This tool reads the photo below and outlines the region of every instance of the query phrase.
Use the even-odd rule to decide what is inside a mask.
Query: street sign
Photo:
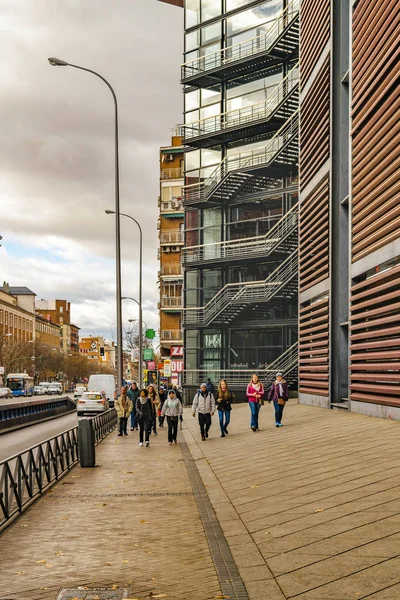
[[[145,337],[148,339],[154,339],[156,334],[156,333],[154,329],[147,329],[145,333]]]
[[[165,359],[164,362],[164,369],[163,367],[165,377],[170,377],[171,375],[171,360],[167,359]]]
[[[183,356],[183,346],[172,346],[171,349],[171,356],[177,357],[178,356]]]
[[[143,352],[143,356],[144,360],[148,361],[149,360],[153,360],[154,355],[153,353],[153,349],[151,348],[145,348]]]

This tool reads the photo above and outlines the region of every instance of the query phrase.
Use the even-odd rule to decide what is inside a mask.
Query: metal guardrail
[[[176,179],[180,179],[184,177],[184,169],[179,167],[175,168],[171,168],[163,169],[160,172],[160,179],[163,180]]]
[[[10,431],[53,417],[67,414],[76,410],[76,403],[68,396],[51,399],[37,399],[33,398],[20,401],[10,400],[0,405],[0,434],[7,433]]]
[[[82,453],[82,446],[79,442],[79,424],[84,424],[92,430],[94,443],[97,444],[103,439],[117,426],[117,415],[115,409],[111,409],[102,414],[94,417],[81,419],[78,425],[0,462],[0,531],[7,526],[55,483],[78,462]]]

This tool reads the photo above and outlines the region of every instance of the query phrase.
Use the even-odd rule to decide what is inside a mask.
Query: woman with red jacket
[[[250,382],[247,387],[246,393],[248,400],[251,412],[251,423],[250,425],[253,432],[259,431],[258,422],[259,410],[264,401],[264,391],[263,384],[259,380],[258,375],[254,373]]]

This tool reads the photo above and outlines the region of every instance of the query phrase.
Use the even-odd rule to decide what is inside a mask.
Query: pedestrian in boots
[[[194,397],[192,408],[193,418],[198,412],[198,418],[202,440],[204,441],[208,438],[208,434],[212,421],[212,417],[215,412],[215,399],[212,393],[207,390],[207,384],[202,383],[199,390]]]
[[[269,391],[268,398],[269,403],[273,400],[275,411],[275,424],[277,428],[281,427],[283,426],[281,422],[284,408],[288,399],[289,395],[288,386],[287,382],[283,378],[282,373],[278,372],[276,375],[276,378]]]
[[[160,387],[158,393],[160,402],[160,406],[158,409],[158,415],[159,427],[164,427],[164,424],[165,416],[162,415],[162,409],[167,396],[166,390],[162,387]]]
[[[154,435],[158,435],[156,426],[157,424],[157,418],[158,410],[160,407],[160,402],[158,394],[155,387],[153,385],[149,385],[147,389],[148,396],[151,400],[153,404],[154,410],[154,414],[153,421],[152,421],[150,433],[151,433],[151,429],[153,431]]]
[[[181,401],[177,397],[175,392],[172,388],[168,393],[168,397],[165,401],[162,408],[162,415],[167,417],[168,429],[168,444],[177,443],[178,423],[179,416],[182,416],[183,412],[183,407]]]
[[[149,439],[150,431],[152,424],[154,416],[154,407],[153,403],[149,397],[146,389],[142,389],[137,400],[136,405],[136,411],[137,421],[139,425],[139,446],[143,446],[143,441],[145,441],[145,445],[147,448],[150,444]]]
[[[264,389],[262,384],[259,380],[258,375],[254,373],[250,382],[247,387],[246,395],[247,395],[251,413],[251,421],[250,425],[253,432],[259,431],[259,412],[261,407],[264,403]]]
[[[234,400],[234,396],[229,389],[226,380],[221,380],[218,387],[217,402],[217,406],[219,418],[220,427],[221,431],[221,437],[225,437],[225,435],[228,435],[228,430],[227,428],[230,422],[230,418],[231,414],[232,406],[231,406]]]
[[[138,430],[138,425],[136,419],[136,402],[139,396],[139,390],[137,385],[136,382],[133,382],[127,392],[128,397],[132,400],[133,408],[131,414],[131,431]]]
[[[132,411],[133,407],[132,402],[127,393],[127,386],[122,386],[120,394],[116,400],[114,406],[116,410],[119,421],[119,431],[118,436],[127,436],[127,424],[129,416]]]

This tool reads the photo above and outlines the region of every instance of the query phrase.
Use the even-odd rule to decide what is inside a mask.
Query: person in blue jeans
[[[139,390],[137,384],[133,382],[127,392],[127,396],[129,397],[132,402],[133,406],[133,409],[131,413],[131,431],[138,430],[138,425],[136,417],[136,402],[139,396]]]
[[[229,389],[226,381],[222,379],[219,384],[218,388],[217,399],[217,406],[219,418],[220,427],[221,431],[221,437],[225,437],[228,433],[228,429],[227,428],[230,422],[230,419],[232,407],[231,405],[234,401],[234,397],[232,393]]]
[[[259,413],[261,406],[264,402],[264,391],[263,384],[259,380],[258,374],[254,373],[250,382],[247,387],[246,395],[248,399],[249,405],[251,412],[251,421],[250,425],[253,432],[259,431],[258,421]]]
[[[284,379],[282,373],[278,372],[276,375],[276,378],[269,391],[268,398],[269,403],[273,400],[275,411],[275,424],[277,428],[282,427],[282,422],[283,411],[289,396],[288,391],[288,385]]]

